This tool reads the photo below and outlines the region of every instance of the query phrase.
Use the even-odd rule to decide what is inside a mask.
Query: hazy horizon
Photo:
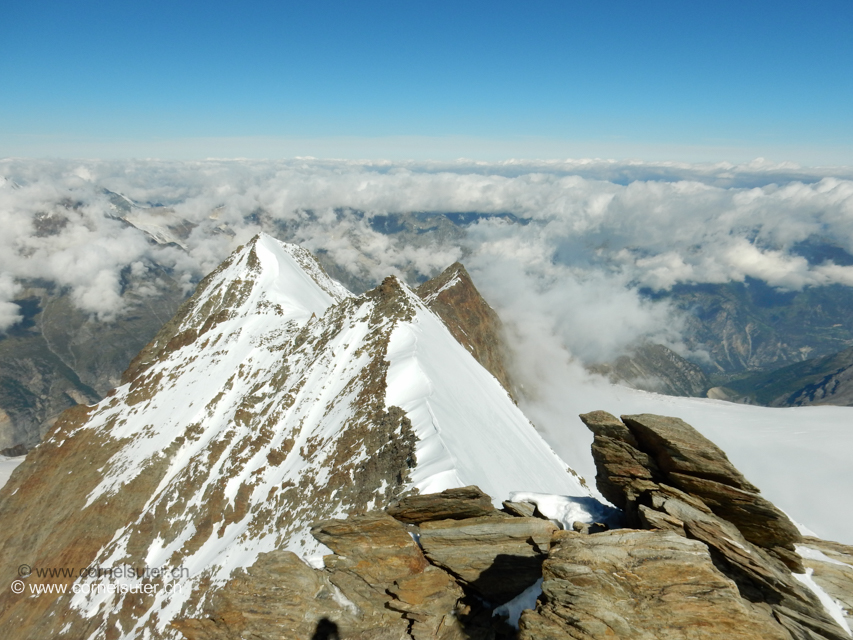
[[[622,1],[592,5],[568,2],[437,2],[424,5],[391,2],[296,4],[260,0],[237,7],[217,0],[205,5],[157,0],[128,4],[46,2],[9,4],[0,23],[0,157],[123,158],[197,159],[214,157],[379,159],[419,161],[594,158],[625,160],[744,163],[759,158],[808,166],[853,165],[853,126],[848,107],[853,97],[853,42],[848,33],[853,4],[839,0],[809,6],[765,1],[701,6],[667,1],[643,5]]]

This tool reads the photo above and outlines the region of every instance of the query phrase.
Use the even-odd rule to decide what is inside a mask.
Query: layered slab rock
[[[660,468],[666,473],[679,473],[717,481],[757,493],[759,489],[751,484],[731,463],[723,451],[688,424],[678,418],[648,414],[622,415],[622,420],[639,444],[639,448],[653,456]]]
[[[771,550],[795,569],[802,570],[793,554],[794,545],[801,537],[796,527],[784,513],[759,494],[758,488],[751,484],[731,463],[724,452],[688,424],[677,418],[644,414],[622,417],[622,421],[603,411],[597,411],[580,417],[595,435],[592,450],[597,470],[597,487],[607,499],[625,510],[630,524],[638,526],[642,523],[635,517],[641,496],[662,483],[677,488],[703,502],[716,514],[735,525],[747,540],[761,547]]]
[[[333,519],[314,524],[311,529],[311,534],[318,540],[330,548],[340,557],[346,559],[368,584],[380,584],[389,582],[402,577],[423,571],[427,565],[425,558],[403,525],[385,513],[373,512],[359,516],[352,516],[345,520]]]
[[[815,595],[795,578],[785,564],[764,550],[748,542],[734,525],[711,513],[697,509],[676,497],[654,494],[652,505],[681,523],[685,536],[703,542],[708,548],[716,566],[735,582],[742,597],[753,603],[768,603],[777,619],[785,619],[789,627],[802,627],[818,631],[826,638],[842,638],[841,631]]]
[[[737,527],[715,514],[701,499],[664,483],[638,497],[637,516],[661,531],[618,530],[588,535],[558,529],[550,520],[492,512],[486,516],[421,522],[419,532],[423,553],[407,530],[418,531],[380,511],[317,523],[311,532],[336,553],[324,557],[325,569],[311,569],[291,553],[279,551],[261,555],[255,565],[239,573],[205,605],[202,616],[172,624],[189,640],[342,638],[356,640],[535,640],[578,639],[699,640],[723,638],[782,640],[843,640],[849,637],[823,609],[817,598],[774,556],[746,540]],[[853,548],[811,539],[807,561],[816,563],[814,575],[833,594],[849,589],[847,571],[853,576]],[[481,602],[505,603],[541,577],[543,590],[536,608],[522,613],[519,636],[515,634]],[[453,499],[479,501],[483,492],[468,488],[419,498],[419,505],[438,505]],[[508,503],[522,512],[532,504]]]
[[[407,496],[390,506],[386,511],[397,520],[407,523],[414,524],[430,521],[450,519],[456,520],[497,514],[490,497],[475,486],[449,489],[439,493]]]
[[[536,611],[523,611],[520,623],[520,640],[544,640],[572,638],[586,640],[606,638],[632,640],[706,640],[728,638],[743,640],[790,640],[790,636],[769,613],[751,606],[741,598],[734,583],[716,568],[705,545],[670,532],[619,530],[588,536],[562,531],[555,536],[553,546],[543,566],[543,595]]]
[[[213,596],[200,617],[173,621],[172,626],[188,640],[235,640],[239,638],[307,640],[341,638],[350,640],[500,640],[514,635],[502,620],[492,617],[491,610],[465,592],[457,579],[442,568],[429,564],[403,524],[382,512],[371,512],[341,520],[328,520],[315,524],[311,533],[336,552],[324,557],[325,569],[311,569],[291,552],[281,551],[261,554],[253,567],[241,571]]]
[[[397,580],[387,591],[394,597],[385,605],[390,609],[401,613],[403,618],[411,622],[409,633],[416,640],[427,640],[433,638],[452,638],[462,640],[466,637],[457,615],[457,605],[465,597],[462,589],[448,573],[434,566],[429,566],[423,572]]]
[[[462,640],[467,637],[458,612],[458,602],[465,595],[452,577],[435,566],[386,585],[388,594],[365,600],[354,596],[349,584],[340,589],[333,581],[333,573],[311,569],[291,552],[277,551],[261,555],[253,566],[233,579],[218,593],[206,610],[206,617],[175,621],[172,625],[188,640],[235,640],[240,637],[261,640],[332,638],[344,638],[350,640]]]
[[[291,552],[276,551],[261,555],[253,566],[239,574],[217,593],[203,618],[180,620],[171,623],[187,640],[229,640],[246,637],[261,640],[277,640],[282,637],[310,639],[320,628],[346,630],[350,636],[375,628],[384,630],[381,636],[372,636],[379,640],[399,640],[406,637],[407,622],[378,606],[364,610],[351,605],[324,573],[310,568]]]
[[[735,524],[747,540],[759,546],[770,549],[777,547],[792,550],[793,543],[799,541],[801,537],[796,527],[785,514],[757,492],[752,492],[720,482],[671,472],[668,477],[675,485],[690,494],[699,497],[719,516]]]
[[[581,414],[579,417],[595,436],[607,437],[616,440],[625,442],[633,447],[637,448],[638,444],[630,430],[623,422],[608,412],[600,410],[596,410],[586,414]]]
[[[384,606],[389,599],[387,588],[396,581],[423,572],[429,565],[417,545],[401,523],[382,512],[374,512],[359,516],[353,516],[346,520],[328,520],[314,525],[310,531],[315,538],[333,550],[335,554],[324,558],[330,581],[344,592],[358,607],[369,609],[376,606]]]
[[[677,418],[642,414],[621,417],[637,441],[639,449],[650,456],[664,475],[667,483],[700,498],[719,516],[735,524],[747,540],[759,546],[768,548],[779,547],[793,551],[793,546],[801,537],[796,527],[786,515],[759,494],[759,489],[750,483],[731,463],[724,452],[688,424]]]
[[[594,434],[592,449],[597,468],[596,485],[604,497],[613,504],[626,512],[630,525],[639,526],[634,517],[636,508],[632,506],[644,492],[654,488],[663,477],[652,457],[639,450],[637,441],[626,425],[614,416],[604,411],[595,411],[579,417]]]
[[[747,481],[721,450],[680,419],[652,415],[622,416],[622,422],[604,411],[580,416],[595,435],[592,449],[598,471],[597,482],[602,493],[625,509],[628,522],[636,526],[699,541],[705,545],[716,568],[733,580],[743,601],[763,607],[793,638],[811,640],[819,638],[838,640],[848,637],[814,593],[792,574],[792,569],[800,573],[805,570],[793,544],[802,538],[787,516],[759,494],[758,489]]]
[[[420,542],[428,559],[456,576],[467,586],[473,589],[489,602],[499,604],[509,601],[535,582],[541,575],[541,565],[549,549],[551,536],[559,528],[550,521],[537,518],[519,517],[498,518],[487,516],[462,520],[447,520],[422,523],[420,530]]]
[[[537,505],[529,502],[502,501],[503,511],[517,517],[540,517],[536,514],[538,513]]]
[[[596,435],[592,447],[593,454],[596,460],[602,461],[597,467],[596,484],[604,497],[619,508],[628,510],[629,504],[635,502],[641,494],[655,487],[662,477],[653,459],[624,441],[609,437]]]

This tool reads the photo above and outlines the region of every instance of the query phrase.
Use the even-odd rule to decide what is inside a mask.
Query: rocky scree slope
[[[60,567],[181,567],[181,577],[125,578],[127,585],[150,580],[157,594],[44,594],[35,599],[11,593],[12,573],[0,576],[0,634],[9,637],[131,638],[176,636],[171,620],[197,612],[236,569],[252,565],[261,553],[287,550],[308,558],[324,549],[308,531],[310,522],[369,511],[408,493],[435,491],[477,483],[496,497],[518,490],[581,494],[585,491],[527,421],[504,390],[413,291],[392,277],[362,296],[355,297],[327,276],[308,252],[260,234],[201,282],[196,292],[132,362],[118,387],[97,405],[69,408],[0,492],[0,555],[7,566]],[[62,582],[93,589],[110,578],[75,576],[66,579],[27,577],[28,584]]]
[[[315,523],[311,533],[333,550],[322,569],[310,569],[291,553],[279,551],[261,555],[255,564],[240,572],[207,604],[202,616],[173,622],[187,640],[229,640],[233,638],[449,639],[454,638],[546,640],[660,639],[839,640],[850,637],[838,606],[832,616],[817,593],[832,606],[840,603],[849,610],[853,593],[853,548],[822,540],[801,538],[780,511],[762,499],[720,450],[679,419],[651,415],[625,416],[622,421],[602,411],[582,417],[596,435],[601,487],[622,503],[625,519],[635,521],[635,528],[614,529],[577,521],[571,529],[561,529],[541,512],[555,496],[539,496],[538,503],[506,502],[499,512],[476,486],[406,497],[384,511]],[[739,495],[702,485],[687,492],[667,483],[676,473],[693,479],[709,476],[727,487],[741,486]],[[523,608],[515,630],[508,623],[506,613]],[[779,544],[797,544],[782,554]],[[716,513],[737,514],[731,521]],[[507,607],[494,607],[514,597]]]

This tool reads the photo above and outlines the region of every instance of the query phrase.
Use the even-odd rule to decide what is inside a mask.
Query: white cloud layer
[[[721,282],[757,278],[784,290],[835,283],[853,285],[853,267],[831,262],[812,264],[798,253],[799,244],[812,238],[825,238],[853,254],[853,171],[841,168],[814,170],[757,161],[746,166],[592,161],[473,163],[396,163],[310,160],[166,162],[162,161],[41,161],[0,159],[0,330],[10,327],[18,317],[13,301],[18,281],[41,277],[68,289],[77,307],[108,321],[123,312],[122,273],[142,273],[153,261],[166,267],[185,282],[195,281],[216,266],[229,252],[263,228],[328,255],[361,281],[377,281],[391,272],[426,277],[461,257],[490,301],[515,325],[529,327],[558,341],[570,356],[590,361],[612,358],[640,336],[652,337],[678,348],[680,324],[666,306],[640,298],[638,288],[667,289],[678,283]],[[370,224],[378,216],[407,212],[471,212],[514,215],[521,223],[498,217],[482,219],[466,229],[427,232],[416,238],[383,234]],[[105,188],[139,205],[128,212],[116,208]],[[161,240],[175,239],[181,246],[152,243],[140,229]]]

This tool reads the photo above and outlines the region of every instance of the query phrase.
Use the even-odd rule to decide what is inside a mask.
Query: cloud
[[[127,272],[141,274],[156,262],[188,288],[260,229],[324,254],[360,282],[376,282],[391,272],[415,279],[428,277],[457,259],[464,259],[487,297],[510,322],[547,334],[573,358],[585,363],[614,357],[640,338],[654,339],[681,350],[679,317],[664,302],[651,303],[641,289],[666,290],[680,283],[726,282],[756,278],[783,289],[853,283],[853,267],[832,262],[810,263],[801,248],[814,238],[828,239],[853,254],[853,171],[842,168],[815,170],[766,163],[697,165],[606,161],[397,163],[299,159],[284,161],[45,161],[0,159],[0,225],[0,267],[8,283],[43,277],[66,289],[79,309],[105,320],[118,318],[126,307],[122,282]],[[423,234],[385,234],[377,223],[381,216],[408,213],[475,212],[494,215],[467,226],[422,227]],[[13,307],[3,306],[6,326],[16,317]],[[0,299],[7,306],[15,293],[9,289]],[[130,199],[116,201],[105,189]],[[116,218],[123,214],[137,229]]]
[[[11,302],[20,289],[20,287],[12,278],[9,274],[4,273],[0,275],[0,332],[4,332],[22,319],[19,306]]]
[[[0,163],[0,329],[8,329],[22,318],[15,300],[25,282],[43,278],[66,290],[76,307],[102,320],[120,319],[131,305],[124,287],[128,277],[135,278],[134,296],[156,295],[162,267],[189,292],[197,281],[261,229],[322,254],[364,287],[393,272],[414,281],[433,275],[457,259],[464,261],[482,293],[504,320],[512,353],[514,378],[523,385],[519,405],[573,467],[590,479],[595,473],[588,453],[591,436],[574,416],[601,407],[612,411],[649,410],[635,395],[585,371],[586,364],[613,359],[644,338],[664,344],[684,355],[702,356],[683,347],[683,318],[663,300],[652,302],[643,289],[666,290],[681,283],[717,283],[755,278],[787,291],[833,284],[853,286],[853,247],[853,168],[812,169],[758,162],[746,165],[619,162],[600,160],[412,163],[366,162],[302,159],[283,161],[50,161],[6,159]],[[421,231],[399,235],[382,232],[397,214],[472,213],[490,214],[462,227],[415,214],[405,219]],[[835,261],[808,252],[809,243],[829,243],[837,248]],[[115,201],[105,189],[130,199]],[[137,228],[117,219],[124,214]]]

